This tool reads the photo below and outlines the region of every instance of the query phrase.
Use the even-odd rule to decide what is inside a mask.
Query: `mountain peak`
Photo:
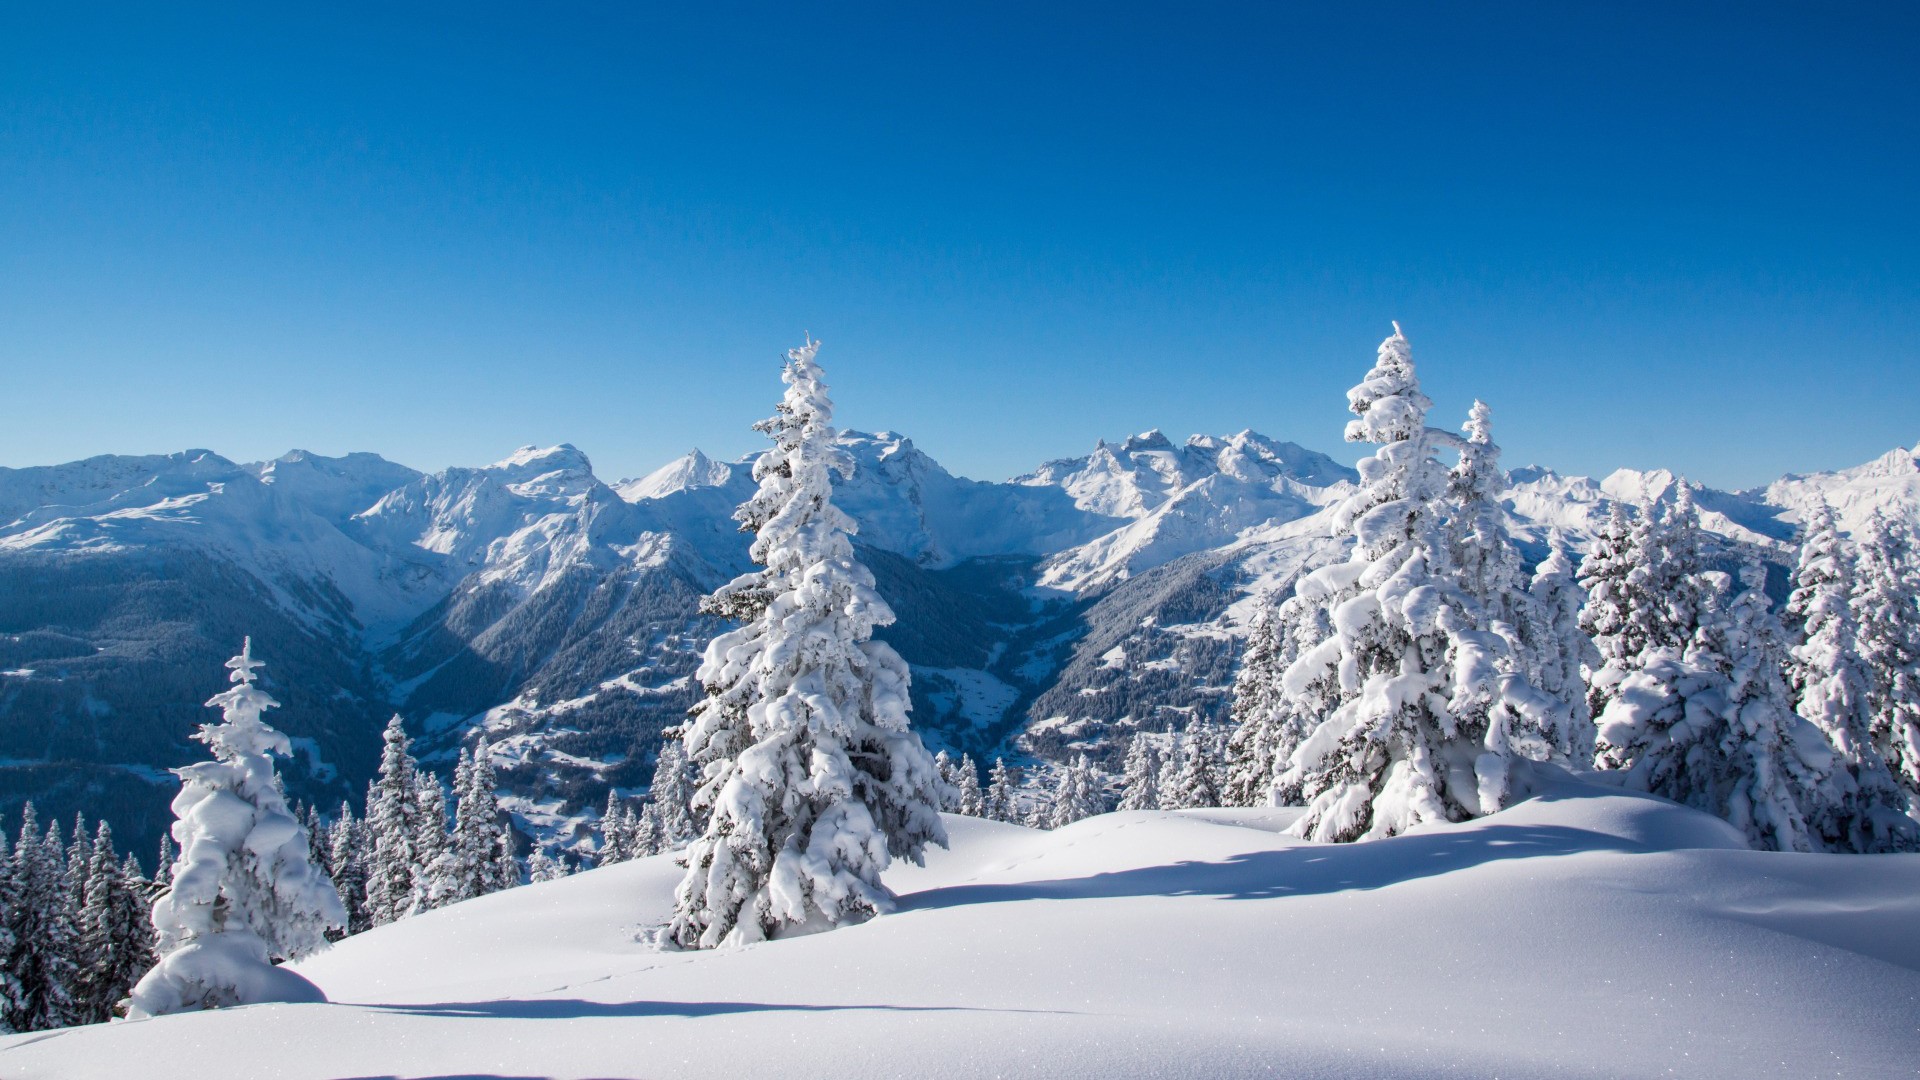
[[[732,478],[735,466],[713,460],[696,447],[683,456],[640,478],[621,481],[615,488],[622,498],[630,502],[661,498],[683,491],[725,486]]]
[[[1170,451],[1174,449],[1172,442],[1160,429],[1154,428],[1145,432],[1128,437],[1122,444],[1120,449],[1122,453],[1130,453],[1140,451]]]

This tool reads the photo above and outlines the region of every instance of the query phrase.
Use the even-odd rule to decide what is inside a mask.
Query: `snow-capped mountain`
[[[160,824],[173,779],[162,770],[198,756],[188,739],[241,634],[252,634],[300,753],[287,774],[297,795],[331,802],[355,796],[374,766],[379,726],[397,709],[438,764],[477,726],[498,746],[525,825],[564,832],[611,786],[630,792],[644,784],[661,729],[678,722],[699,691],[691,678],[715,622],[698,613],[699,596],[747,567],[747,542],[730,515],[753,488],[752,459],[722,463],[695,451],[641,479],[605,485],[575,447],[524,448],[489,466],[421,474],[368,453],[332,458],[296,451],[270,462],[237,464],[208,451],[107,458],[0,473],[0,800],[35,798],[57,816],[83,805],[143,842]],[[976,754],[1107,754],[1125,732],[1222,720],[1240,641],[1260,595],[1284,591],[1303,568],[1338,555],[1330,510],[1352,489],[1354,472],[1325,455],[1249,432],[1175,442],[1153,430],[998,484],[955,477],[901,434],[845,432],[840,442],[855,467],[834,497],[860,524],[859,542],[900,622],[882,634],[913,664],[915,719],[931,743]],[[1920,517],[1920,457],[1903,449],[1851,470],[1786,478],[1751,492],[1692,489],[1709,529],[1779,555],[1806,507],[1824,497],[1855,530],[1876,510]],[[1536,555],[1555,529],[1579,547],[1617,503],[1671,497],[1672,473],[1620,471],[1598,480],[1529,467],[1512,471],[1506,503],[1515,537]]]

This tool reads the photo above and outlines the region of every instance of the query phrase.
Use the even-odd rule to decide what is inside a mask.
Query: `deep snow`
[[[1541,795],[1486,819],[1369,843],[1324,847],[1280,836],[1290,811],[1129,812],[1103,815],[1052,833],[950,817],[954,850],[888,873],[902,910],[864,926],[723,952],[655,953],[640,938],[666,915],[679,869],[663,856],[462,903],[359,936],[297,966],[334,1004],[262,1006],[0,1039],[0,1074],[10,1078],[102,1076],[183,1077],[941,1077],[1026,1075],[1056,1077],[1881,1077],[1913,1074],[1920,1050],[1920,856],[1828,856],[1752,852],[1719,820],[1663,802],[1562,779],[1541,782]]]

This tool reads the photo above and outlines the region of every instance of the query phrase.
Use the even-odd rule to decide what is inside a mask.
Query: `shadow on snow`
[[[1221,862],[1183,862],[1072,878],[1023,883],[958,885],[905,895],[898,900],[901,911],[1030,900],[1108,898],[1147,896],[1212,896],[1228,899],[1264,899],[1374,889],[1499,861],[1600,851],[1635,852],[1647,849],[1616,836],[1564,826],[1493,825],[1462,833],[1417,834],[1343,845],[1310,845],[1238,855]]]

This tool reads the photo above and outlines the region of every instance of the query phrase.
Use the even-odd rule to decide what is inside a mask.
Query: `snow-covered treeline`
[[[1703,530],[1686,484],[1632,512],[1617,504],[1575,575],[1559,543],[1528,580],[1498,514],[1499,473],[1487,408],[1477,401],[1462,438],[1430,427],[1407,341],[1396,328],[1366,378],[1350,392],[1349,438],[1381,445],[1360,467],[1362,484],[1340,513],[1351,556],[1306,574],[1259,615],[1235,688],[1236,728],[1227,751],[1228,793],[1238,803],[1305,803],[1297,834],[1333,841],[1395,835],[1425,821],[1455,821],[1496,811],[1511,797],[1511,768],[1523,759],[1603,772],[1624,785],[1706,810],[1739,827],[1756,847],[1780,850],[1882,851],[1920,848],[1912,817],[1920,630],[1920,576],[1911,526],[1877,513],[1859,545],[1842,536],[1824,505],[1808,516],[1784,622],[1768,601],[1757,555]]]

